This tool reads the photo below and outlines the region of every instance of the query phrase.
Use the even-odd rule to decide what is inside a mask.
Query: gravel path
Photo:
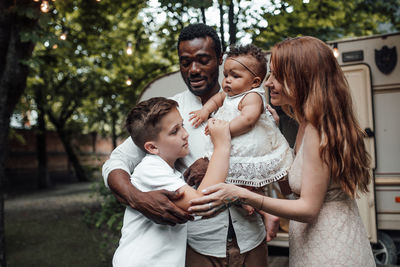
[[[9,198],[5,198],[5,210],[6,214],[11,214],[15,212],[26,211],[37,211],[41,210],[54,211],[66,210],[71,211],[81,209],[84,207],[100,204],[99,199],[93,196],[93,191],[92,189],[95,183],[86,182],[88,183],[78,183],[58,185],[52,188],[18,196],[14,196]]]

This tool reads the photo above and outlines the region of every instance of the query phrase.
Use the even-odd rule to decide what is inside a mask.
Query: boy
[[[147,154],[135,169],[131,177],[132,184],[143,192],[164,189],[172,191],[178,190],[184,192],[183,197],[175,201],[176,205],[186,210],[190,206],[189,201],[194,198],[201,196],[201,190],[216,183],[224,182],[228,171],[230,148],[230,140],[229,127],[227,122],[211,119],[208,125],[215,150],[211,158],[208,169],[204,178],[197,190],[193,189],[184,182],[181,173],[174,168],[176,160],[185,156],[189,153],[188,140],[188,134],[184,128],[182,118],[177,108],[177,102],[161,97],[156,97],[140,103],[127,115],[126,126],[135,144]],[[137,211],[128,206],[125,212],[120,242],[113,258],[113,266],[185,266],[186,241],[187,233],[186,224],[170,226],[156,224]]]

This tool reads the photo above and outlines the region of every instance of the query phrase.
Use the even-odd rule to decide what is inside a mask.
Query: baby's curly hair
[[[254,58],[256,62],[253,62],[257,64],[252,64],[253,68],[251,69],[255,70],[257,75],[263,80],[266,74],[267,70],[267,64],[266,53],[260,48],[254,45],[250,44],[249,44],[247,45],[230,46],[229,50],[227,53],[227,57],[231,57],[235,58],[241,56],[249,56]]]
[[[166,115],[174,108],[178,107],[178,103],[176,101],[162,97],[153,97],[148,100],[138,103],[129,113],[126,120],[125,126],[130,134],[133,141],[141,150],[147,153],[144,147],[144,144],[149,141],[153,141],[157,140],[161,129],[160,120]]]

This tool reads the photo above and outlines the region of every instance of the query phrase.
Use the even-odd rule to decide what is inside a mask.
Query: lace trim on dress
[[[277,181],[281,179],[287,175],[287,170],[282,168],[282,166],[278,166],[282,161],[275,159],[268,162],[250,163],[231,163],[228,175],[226,182],[238,185],[243,185],[255,187],[262,187],[273,182]]]

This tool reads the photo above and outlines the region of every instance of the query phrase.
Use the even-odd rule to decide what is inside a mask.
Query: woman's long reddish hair
[[[275,77],[283,86],[286,94],[294,100],[294,106],[282,106],[283,110],[300,122],[305,121],[312,124],[318,131],[321,139],[319,151],[322,159],[330,168],[332,180],[340,185],[344,192],[353,198],[357,196],[357,190],[367,193],[370,180],[370,157],[365,148],[364,141],[365,133],[361,128],[354,114],[351,96],[347,81],[331,49],[323,41],[308,36],[288,39],[277,44],[273,47],[271,57]]]

